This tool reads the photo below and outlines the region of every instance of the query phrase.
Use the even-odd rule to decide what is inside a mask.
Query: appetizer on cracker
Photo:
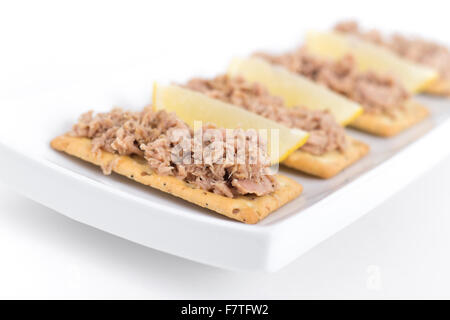
[[[155,111],[149,107],[140,112],[126,112],[119,109],[95,115],[91,112],[82,115],[70,133],[58,137],[51,141],[51,146],[55,149],[100,166],[105,174],[117,173],[143,184],[163,191],[236,220],[248,223],[256,223],[278,208],[295,198],[302,192],[302,186],[291,179],[278,175],[272,175],[269,171],[270,161],[263,143],[257,135],[256,154],[251,152],[245,142],[249,140],[248,133],[239,129],[228,131],[209,125],[203,126],[196,132],[174,114],[163,110]],[[244,141],[244,149],[238,149],[236,141]],[[217,149],[219,143],[223,147]],[[201,149],[198,154],[196,147]]]
[[[416,37],[408,37],[398,34],[388,37],[384,36],[377,30],[363,31],[355,21],[348,21],[337,24],[333,30],[347,35],[351,35],[387,49],[401,57],[418,64],[428,67],[437,71],[439,75],[437,79],[424,88],[427,93],[450,96],[450,50],[444,46],[437,43]]]
[[[413,93],[421,92],[438,78],[438,74],[434,69],[412,62],[401,57],[386,48],[361,39],[357,37],[336,31],[322,32],[312,31],[307,33],[305,41],[305,45],[310,53],[328,59],[337,60],[349,55],[353,56],[359,71],[372,71],[382,75],[388,74],[394,76],[408,92]]]
[[[357,103],[364,109],[363,114],[351,121],[350,125],[354,127],[370,133],[382,136],[392,136],[406,129],[427,117],[428,110],[410,99],[410,94],[401,83],[391,76],[378,73],[371,70],[367,71],[359,71],[355,58],[351,55],[346,55],[336,60],[327,59],[311,53],[307,48],[302,47],[292,52],[280,55],[273,55],[262,53],[254,55],[274,65],[282,67],[294,74],[311,80]]]
[[[326,111],[316,110],[310,110],[303,107],[287,108],[281,98],[270,94],[266,88],[257,83],[251,83],[240,77],[232,77],[224,75],[211,80],[201,79],[193,79],[183,86],[155,86],[154,95],[154,107],[174,111],[180,114],[184,111],[187,118],[191,118],[193,113],[200,119],[213,122],[221,126],[243,126],[242,122],[252,118],[259,119],[266,119],[265,123],[273,123],[283,127],[288,131],[299,130],[308,132],[309,136],[303,146],[288,147],[289,153],[282,156],[279,160],[282,164],[321,178],[330,178],[363,157],[369,150],[368,146],[346,135],[344,128],[337,122],[332,114]],[[231,123],[225,121],[238,110],[240,114],[231,119]],[[280,136],[280,145],[285,141]],[[213,118],[209,117],[212,111]]]

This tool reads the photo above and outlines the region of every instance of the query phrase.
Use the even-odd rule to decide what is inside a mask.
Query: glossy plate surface
[[[449,153],[448,140],[450,133],[450,100],[418,96],[421,102],[430,108],[432,116],[421,124],[394,138],[388,140],[349,130],[349,134],[369,144],[372,148],[370,155],[335,178],[328,180],[319,180],[285,168],[280,168],[281,173],[292,177],[304,185],[303,195],[277,211],[257,225],[244,225],[166,194],[138,184],[117,175],[103,176],[99,168],[52,150],[48,142],[54,137],[68,131],[78,115],[87,110],[108,111],[114,104],[137,109],[150,102],[151,78],[147,88],[136,76],[135,83],[131,79],[127,84],[131,89],[126,98],[116,95],[112,84],[110,92],[95,92],[82,86],[28,96],[23,99],[2,100],[3,124],[0,128],[0,180],[24,195],[73,219],[149,247],[203,263],[234,270],[278,270],[314,246],[351,223],[386,199],[435,164]]]

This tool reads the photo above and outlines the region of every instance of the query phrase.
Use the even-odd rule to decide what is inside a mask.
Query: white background
[[[53,211],[13,193],[5,186],[0,187],[0,298],[289,298],[450,298],[450,198],[450,158],[368,215],[317,247],[278,273],[235,273],[212,268],[161,253],[123,240],[70,220]],[[153,80],[180,80],[196,75],[212,75],[223,71],[231,57],[266,48],[282,50],[299,44],[303,33],[309,29],[325,29],[342,18],[356,17],[367,26],[375,26],[385,31],[400,30],[448,43],[448,5],[443,1],[379,1],[370,3],[363,1],[247,1],[178,1],[143,2],[131,1],[28,1],[0,1],[0,100],[67,88],[81,82],[87,88],[115,95],[124,105],[143,100],[132,95],[148,87],[148,93]],[[113,70],[126,70],[142,80],[142,88],[128,88],[126,79],[115,79],[113,75],[111,81],[123,85],[123,90],[110,92],[107,84],[97,82],[95,77]]]

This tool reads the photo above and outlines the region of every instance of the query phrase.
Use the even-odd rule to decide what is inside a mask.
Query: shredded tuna
[[[380,75],[370,71],[366,72],[359,72],[353,57],[348,55],[336,61],[331,61],[320,58],[307,52],[305,48],[301,48],[293,52],[278,56],[261,53],[254,54],[274,64],[281,65],[293,72],[304,76],[316,82],[323,84],[332,90],[344,95],[353,100],[359,103],[364,107],[366,112],[373,113],[382,113],[391,116],[396,116],[399,110],[403,108],[405,102],[409,97],[409,95],[402,85],[392,77],[387,75]]]
[[[116,158],[114,159],[106,164],[107,165],[101,165],[101,168],[104,175],[110,175],[119,161],[119,158]]]
[[[442,45],[416,37],[407,37],[397,34],[395,34],[390,37],[383,37],[380,32],[375,30],[365,31],[361,30],[357,22],[353,21],[341,22],[335,26],[335,30],[341,32],[353,35],[360,38],[383,46],[393,51],[403,57],[410,60],[433,68],[437,70],[442,78],[450,80],[450,50]]]
[[[238,142],[248,140],[248,134],[242,130],[234,130],[230,133],[233,139],[226,139],[227,135],[225,129],[218,129],[210,125],[202,128],[200,134],[195,135],[188,125],[178,118],[175,114],[162,111],[154,112],[149,107],[140,112],[128,112],[117,108],[107,113],[99,113],[94,116],[92,111],[83,114],[73,128],[71,135],[92,139],[92,151],[97,153],[100,149],[120,155],[136,155],[144,157],[147,161],[150,168],[158,174],[174,176],[198,188],[228,197],[249,194],[260,196],[268,194],[276,190],[277,186],[275,178],[269,174],[269,161],[263,141],[258,141],[257,157],[252,157],[249,144],[245,144],[246,149],[244,155],[239,157],[237,150]],[[101,168],[105,174],[110,174],[117,162],[115,160]],[[195,153],[196,147],[200,146],[200,153]],[[218,133],[220,138],[209,132]]]
[[[310,137],[305,145],[301,147],[302,150],[316,155],[320,155],[334,150],[343,151],[347,148],[347,141],[344,129],[337,123],[332,115],[326,111],[314,111],[301,107],[288,108],[284,105],[284,101],[279,97],[270,95],[268,91],[260,83],[251,83],[246,81],[240,77],[231,78],[226,75],[222,75],[211,80],[194,78],[188,82],[185,87],[202,93],[216,99],[242,107],[248,110],[292,128],[297,128],[310,132]]]

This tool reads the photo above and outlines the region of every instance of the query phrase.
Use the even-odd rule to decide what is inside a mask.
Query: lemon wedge
[[[346,35],[338,32],[309,32],[306,37],[306,47],[312,53],[331,59],[337,59],[342,57],[347,54],[351,54],[355,57],[358,67],[361,71],[370,70],[384,74],[392,74],[400,81],[409,92],[414,93],[422,91],[438,78],[438,73],[433,69],[405,60],[387,49],[369,42],[362,40],[350,35]]]
[[[195,121],[201,121],[205,124],[212,123],[222,128],[233,129],[237,128],[258,130],[263,129],[267,129],[267,147],[272,164],[278,163],[282,161],[306,142],[309,136],[307,132],[297,129],[290,128],[234,105],[230,104],[211,98],[201,93],[174,85],[169,85],[165,86],[155,83],[153,93],[153,107],[157,110],[164,109],[175,114],[193,128]]]
[[[363,113],[363,108],[358,104],[334,92],[323,86],[318,84],[303,76],[291,72],[284,67],[273,65],[266,61],[260,58],[246,58],[244,59],[234,58],[228,70],[228,76],[241,76],[248,81],[253,82],[258,82],[267,88],[272,95],[278,96],[282,97],[287,107],[299,106],[303,106],[310,109],[321,110],[329,110],[340,124],[344,126],[350,123]]]

